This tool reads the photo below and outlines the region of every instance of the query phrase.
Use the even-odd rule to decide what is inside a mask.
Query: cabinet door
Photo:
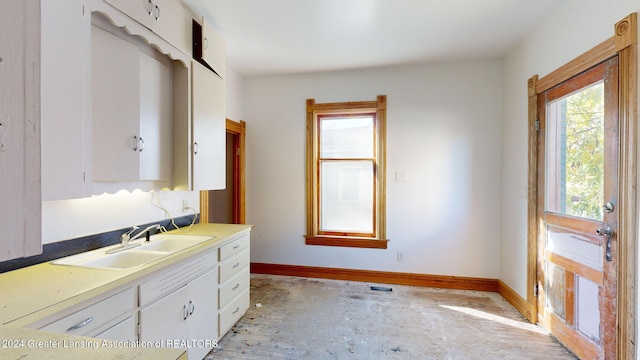
[[[140,341],[148,342],[154,342],[172,340],[180,340],[188,338],[188,328],[186,320],[188,316],[187,309],[188,300],[187,287],[182,287],[139,311],[140,337]]]
[[[140,310],[140,340],[153,342],[171,340],[172,344],[165,345],[180,345],[180,340],[189,340],[191,345],[188,349],[189,359],[202,359],[211,349],[207,345],[218,339],[217,306],[217,268],[214,268],[181,288]]]
[[[217,296],[217,268],[206,273],[195,280],[188,285],[189,302],[193,304],[193,311],[189,317],[188,322],[189,330],[189,339],[202,341],[198,345],[189,349],[189,358],[197,359],[201,359],[213,348],[207,346],[218,339]]]
[[[151,30],[154,26],[155,18],[152,16],[155,9],[155,3],[151,0],[104,0],[108,3],[125,14]]]
[[[171,90],[172,82],[171,68],[142,51],[139,51],[140,63],[140,136],[144,145],[140,154],[140,165],[139,180],[161,180],[170,181],[172,173],[172,94]]]
[[[224,81],[202,65],[196,62],[192,62],[192,86],[193,146],[193,190],[207,190],[224,189],[226,185],[225,169],[226,139],[225,105],[224,96]]]
[[[137,179],[139,174],[139,154],[134,142],[134,136],[138,136],[139,130],[139,50],[137,46],[93,25],[92,28],[92,47],[92,117],[93,161],[93,181],[124,181]]]
[[[225,77],[226,65],[226,45],[224,40],[203,18],[202,23],[202,59],[210,66],[211,66],[218,75],[223,78]]]
[[[39,1],[29,1],[3,1],[0,13],[0,56],[3,60],[0,65],[0,151],[0,227],[2,234],[0,238],[0,261],[41,253],[41,179],[40,104],[40,14]]]
[[[192,18],[189,13],[182,5],[181,1],[177,0],[153,0],[158,7],[158,18],[154,26],[154,32],[173,45],[187,54],[192,54]]]
[[[41,18],[42,41],[41,68],[42,139],[42,200],[54,200],[80,198],[90,195],[90,179],[86,179],[90,164],[90,158],[84,154],[90,153],[91,128],[89,111],[91,103],[89,87],[90,55],[89,43],[90,39],[90,14],[83,12],[83,0],[70,0],[61,2],[49,1],[41,1],[41,12],[46,15]]]

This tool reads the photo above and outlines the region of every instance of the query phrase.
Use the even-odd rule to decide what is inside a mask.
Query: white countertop
[[[0,341],[4,339],[15,340],[19,336],[24,340],[52,340],[61,341],[71,337],[63,334],[56,334],[25,328],[48,317],[89,300],[112,295],[128,283],[138,280],[166,266],[184,261],[203,252],[235,239],[237,235],[251,229],[251,225],[219,224],[196,224],[191,227],[171,231],[172,234],[199,235],[216,236],[213,239],[151,262],[143,266],[130,269],[116,270],[85,268],[44,263],[0,274],[0,326]],[[68,355],[72,352],[73,358],[90,359],[114,359],[177,359],[182,352],[174,349],[104,348],[97,350],[92,348],[76,349],[62,347],[64,343],[60,342],[61,348],[47,348],[34,346],[12,347],[0,343],[0,358],[27,358],[50,359],[58,358],[71,359]],[[74,337],[81,339],[98,340],[81,337]],[[166,352],[166,357],[157,352]]]

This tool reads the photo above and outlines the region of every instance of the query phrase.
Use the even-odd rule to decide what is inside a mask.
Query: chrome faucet
[[[142,235],[147,235],[147,242],[149,238],[148,234],[149,235],[150,235],[149,232],[150,230],[155,229],[160,230],[161,228],[162,227],[158,224],[156,224],[149,226],[141,231],[129,240],[130,241],[132,241],[138,238]]]
[[[126,232],[121,235],[121,245],[120,247],[116,247],[106,251],[106,254],[110,254],[119,252],[134,247],[141,245],[139,244],[135,244],[129,245],[130,237],[131,233],[140,228],[137,226],[133,226],[132,229]]]
[[[131,230],[122,234],[121,237],[121,245],[123,248],[127,247],[130,240],[130,235],[136,230],[140,228],[137,226],[133,226]]]
[[[138,238],[143,235],[147,235],[147,241],[149,241],[149,235],[150,237],[149,231],[153,229],[161,229],[161,225],[156,224],[149,226],[132,237],[131,236],[132,233],[140,227],[134,225],[131,230],[126,232],[121,235],[121,246],[106,251],[107,254],[110,254],[126,250],[132,248],[137,247],[141,245],[140,243],[130,244],[130,242]]]

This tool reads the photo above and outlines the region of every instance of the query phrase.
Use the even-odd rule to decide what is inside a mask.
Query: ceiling
[[[226,40],[228,66],[240,74],[247,77],[365,68],[406,64],[451,62],[499,59],[525,38],[543,17],[563,0],[353,0],[183,0],[185,4],[204,17]]]

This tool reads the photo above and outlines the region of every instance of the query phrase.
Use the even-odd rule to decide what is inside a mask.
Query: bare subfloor
[[[575,357],[538,327],[531,324],[498,294],[486,292],[451,290],[345,281],[325,280],[253,274],[251,278],[251,305],[246,314],[220,342],[219,347],[211,352],[206,359],[263,359],[267,358],[288,359],[575,359]],[[370,290],[370,286],[392,287],[392,292]]]

